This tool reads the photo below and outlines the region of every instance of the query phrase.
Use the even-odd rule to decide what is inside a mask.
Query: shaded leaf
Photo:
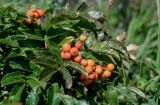
[[[1,101],[0,104],[1,105],[10,105],[14,103],[15,102],[16,102],[20,101],[22,94],[23,91],[25,87],[25,85],[20,86],[16,85],[17,86],[14,86],[13,90],[12,88],[11,96],[5,100]]]
[[[9,65],[12,69],[25,69],[22,67],[24,66],[16,62],[12,61],[11,62],[10,60]]]
[[[53,74],[55,74],[57,71],[53,69],[51,69],[47,68],[49,69],[44,69],[40,74],[39,79],[42,81],[46,81],[46,82],[50,80]]]

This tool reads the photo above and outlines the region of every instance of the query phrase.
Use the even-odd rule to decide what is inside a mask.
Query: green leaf
[[[62,59],[60,57],[54,56],[50,56],[43,55],[39,56],[31,61],[33,62],[31,63],[34,63],[47,66],[51,68],[56,68],[57,66],[57,64],[62,64]]]
[[[123,85],[119,85],[115,88],[120,94],[125,96],[127,100],[128,101],[135,105],[137,105],[137,101],[138,102],[136,97],[134,93],[132,93],[132,91],[126,87],[121,86]]]
[[[38,50],[35,52],[36,58],[31,61],[34,63],[36,63],[49,66],[51,67],[55,67],[57,65],[55,64],[60,64],[60,66],[63,62],[62,58],[60,56],[60,51],[59,53],[60,50],[56,48],[51,47],[53,48],[49,49],[46,49]]]
[[[59,87],[57,83],[53,84],[52,85],[49,89],[48,87],[47,93],[48,97],[48,105],[59,105],[60,101],[61,101],[60,97],[59,97],[56,95],[55,94],[59,92],[60,92]]]
[[[30,39],[43,41],[44,40],[43,37],[35,35],[34,35],[27,33],[23,32],[23,36],[25,36],[24,39]]]
[[[58,71],[56,70],[47,68],[43,70],[40,74],[39,79],[42,81],[46,81],[47,82],[51,79],[52,75],[56,73]]]
[[[3,87],[7,85],[9,85],[15,83],[23,83],[26,81],[23,79],[24,75],[20,72],[18,71],[16,72],[8,73],[2,78],[1,83],[1,87]]]
[[[14,101],[15,102],[20,101],[21,100],[21,96],[23,91],[25,87],[25,85],[19,86],[16,85],[13,89],[11,93],[12,94],[14,98],[13,97]]]
[[[66,105],[89,105],[86,101],[78,100],[75,99],[75,98],[68,95],[65,95],[61,93],[56,93],[57,96],[61,98],[62,102]]]
[[[114,87],[112,86],[107,86],[107,91],[104,93],[106,93],[107,101],[109,101],[109,104],[114,105],[119,105],[118,94]]]
[[[74,39],[74,37],[70,36],[65,38],[57,45],[61,46],[65,43],[69,43],[73,41]]]
[[[38,97],[39,93],[39,87],[37,86],[33,88],[27,97],[25,104],[26,105],[37,105],[39,100],[39,95]]]
[[[121,55],[124,59],[129,59],[129,54],[125,47],[122,45],[122,43],[114,41],[102,41],[104,42],[99,42],[95,45],[90,48],[92,51],[97,53],[108,54],[113,56],[120,60],[120,53]]]
[[[44,90],[45,88],[47,84],[47,83],[43,81],[39,81],[38,78],[34,77],[32,76],[34,75],[30,75],[29,77],[28,75],[28,80],[25,82],[28,83],[29,86],[33,89],[33,88],[39,86],[37,87],[42,87]]]
[[[12,47],[19,47],[19,44],[17,40],[9,39],[8,37],[4,39],[0,39],[0,43],[6,45],[8,45]]]
[[[123,65],[129,70],[130,70],[130,67],[129,62],[125,61],[127,60],[122,60]]]
[[[134,87],[130,87],[130,90],[142,97],[145,98],[145,94],[140,90],[139,89]]]
[[[25,87],[25,85],[20,86],[16,85],[15,85],[13,89],[12,88],[11,96],[5,100],[1,101],[0,104],[1,105],[10,105],[15,102],[17,102],[21,100],[22,93]]]
[[[74,69],[72,70],[77,70],[77,71],[86,75],[88,75],[86,71],[85,71],[80,67],[81,66],[73,62],[66,62],[65,60],[64,65],[66,67],[70,67]]]
[[[58,17],[54,17],[46,24],[45,28],[47,31],[54,25],[60,22],[65,20],[65,18],[60,16],[56,16]]]
[[[66,88],[69,89],[72,87],[73,82],[72,77],[68,70],[62,66],[58,69],[61,69],[59,70],[61,74],[62,74],[64,79]]]
[[[93,52],[87,51],[88,52],[82,51],[80,51],[79,54],[85,58],[89,59],[90,58],[94,60],[100,64],[103,64],[103,61],[100,60],[91,53]]]
[[[12,61],[11,62],[10,60],[9,65],[12,69],[24,69],[23,66],[16,62]]]
[[[91,18],[98,19],[103,17],[103,13],[99,11],[91,11],[88,13]]]
[[[44,68],[41,66],[36,64],[30,63],[30,67],[32,71],[35,76],[39,76],[41,72],[42,72]]]
[[[25,40],[30,39],[43,41],[43,38],[39,36],[34,35],[27,33],[23,32],[23,34],[12,35],[7,37],[7,39],[16,40]]]

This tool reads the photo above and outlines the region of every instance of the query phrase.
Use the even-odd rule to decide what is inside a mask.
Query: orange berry
[[[66,60],[71,58],[71,54],[68,52],[61,52],[61,55],[62,59],[66,59]]]
[[[88,59],[87,61],[89,66],[94,66],[95,65],[95,61],[91,59]]]
[[[34,18],[39,18],[39,14],[36,10],[36,12],[34,12]]]
[[[92,79],[97,80],[98,78],[98,74],[94,72],[90,74],[89,74],[88,78],[94,80]]]
[[[79,49],[83,48],[82,47],[82,42],[78,41],[75,42],[75,47]]]
[[[79,41],[85,42],[87,40],[87,36],[85,34],[81,34],[79,39],[81,40]]]
[[[107,65],[108,64],[103,64],[102,68],[103,67],[105,70],[107,66]]]
[[[88,64],[87,60],[83,59],[81,61],[81,65],[84,66],[84,67],[88,65]]]
[[[104,81],[105,79],[104,74],[101,74],[101,80]]]
[[[80,78],[82,82],[83,81],[87,79],[87,76],[83,75],[85,74],[80,74]]]
[[[84,79],[86,80],[82,82],[86,85],[90,85],[88,84],[92,83],[92,80],[91,80],[87,78],[88,79]]]
[[[26,19],[25,18],[25,22],[28,24],[31,24],[32,23],[32,19],[30,18]]]
[[[112,71],[114,70],[115,66],[114,64],[110,63],[109,63],[106,68],[107,70]]]
[[[92,66],[86,66],[85,69],[88,74],[90,74],[94,71],[93,70]]]
[[[78,49],[76,47],[72,47],[70,50],[71,55],[73,56],[77,56],[78,54]]]
[[[88,77],[88,78],[93,80],[96,76],[94,73],[91,73]]]
[[[38,10],[35,8],[30,9],[31,11],[36,12]]]
[[[40,17],[43,17],[44,15],[44,10],[40,9],[37,9],[37,13],[38,12]]]
[[[98,75],[99,74],[95,73],[96,77],[95,76],[95,80],[98,80]]]
[[[66,60],[69,62],[73,62],[73,60],[71,59]]]
[[[31,17],[34,17],[34,12],[31,10],[27,10],[27,14]]]
[[[62,45],[62,50],[65,52],[69,52],[71,48],[71,45],[68,43],[66,43]]]
[[[93,67],[94,71],[96,68],[95,64]]]
[[[109,70],[105,70],[102,75],[105,77],[110,77],[111,76],[111,72]]]
[[[75,57],[74,58],[74,62],[79,63],[81,62],[82,58],[81,56],[77,56]]]
[[[103,67],[99,65],[97,65],[95,69],[95,71],[97,74],[101,74],[103,71]]]

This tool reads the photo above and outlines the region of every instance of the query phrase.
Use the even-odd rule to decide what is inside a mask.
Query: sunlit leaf
[[[28,105],[38,105],[39,97],[38,93],[39,95],[39,87],[37,86],[33,88],[27,97],[25,104]]]
[[[53,84],[52,85],[47,91],[48,99],[48,105],[59,105],[60,101],[61,101],[60,97],[57,96],[56,93],[60,92],[59,87],[57,83]]]
[[[63,76],[65,83],[66,88],[70,89],[72,86],[73,82],[72,77],[68,70],[62,66],[59,68],[60,73],[63,75]]]
[[[15,83],[23,83],[26,81],[23,79],[24,75],[20,72],[19,71],[15,72],[9,73],[4,76],[1,81],[1,87]]]
[[[73,62],[65,62],[64,65],[66,67],[70,67],[74,69],[72,70],[77,70],[77,71],[86,75],[87,75],[87,72],[86,72],[80,67],[81,66]]]

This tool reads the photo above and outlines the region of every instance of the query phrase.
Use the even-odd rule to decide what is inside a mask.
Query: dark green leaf
[[[57,71],[56,70],[47,68],[48,69],[44,69],[40,74],[39,79],[42,81],[46,81],[46,82],[50,80],[53,74],[55,74]]]
[[[11,96],[5,100],[1,101],[0,104],[1,105],[10,105],[14,103],[15,102],[16,102],[20,101],[22,94],[23,91],[25,87],[25,85],[19,86],[17,85],[12,89]]]

